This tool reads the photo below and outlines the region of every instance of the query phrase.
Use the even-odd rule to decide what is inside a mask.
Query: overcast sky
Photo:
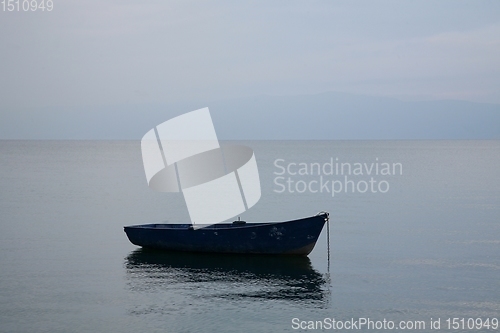
[[[211,1],[156,1],[90,0],[82,1],[54,0],[53,12],[0,12],[0,112],[4,114],[27,108],[110,105],[216,100],[265,94],[270,95],[310,94],[333,91],[392,97],[408,100],[455,99],[479,102],[500,103],[500,1]]]
[[[138,139],[149,129],[173,116],[205,106],[213,107],[221,138],[240,138],[229,129],[249,127],[244,138],[288,138],[290,133],[278,133],[248,120],[269,122],[277,118],[293,127],[298,122],[329,123],[321,139],[499,138],[498,113],[500,103],[500,1],[248,1],[148,1],[98,0],[82,1],[54,0],[54,10],[50,12],[0,12],[0,139]],[[321,104],[321,96],[300,108],[292,102],[294,95],[312,95],[328,91],[397,98],[408,101],[449,99],[493,103],[497,106],[457,105],[457,110],[399,104],[364,105],[359,111],[355,99],[342,109],[337,102]],[[281,104],[290,106],[284,110],[272,103],[256,111],[244,100],[262,95],[287,96]],[[359,114],[375,119],[384,126],[360,123]],[[231,109],[240,112],[220,113],[233,103],[216,103],[235,99],[239,101]],[[405,112],[403,117],[383,116],[385,112]],[[297,139],[310,137],[311,133],[295,131]],[[368,135],[373,128],[387,128]],[[401,132],[415,135],[387,135]],[[400,105],[389,110],[384,105]],[[437,128],[431,132],[429,123]]]

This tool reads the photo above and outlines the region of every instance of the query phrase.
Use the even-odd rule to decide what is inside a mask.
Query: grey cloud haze
[[[129,128],[123,119],[139,119],[126,113],[139,109],[146,113],[178,106],[180,110],[189,111],[189,107],[209,106],[214,101],[250,98],[263,95],[286,96],[313,95],[329,91],[339,91],[353,94],[386,97],[415,101],[450,99],[484,103],[500,104],[500,2],[494,1],[310,1],[263,1],[241,2],[219,1],[141,1],[54,1],[53,12],[0,12],[0,119],[2,123],[2,138],[11,137],[9,127],[26,125],[27,137],[71,137],[71,130],[64,127],[84,119],[90,124],[115,122]],[[36,119],[61,125],[56,133],[28,126]],[[246,108],[239,105],[233,112],[242,112]],[[103,136],[92,130],[86,136]],[[419,113],[419,109],[408,108],[406,112]]]

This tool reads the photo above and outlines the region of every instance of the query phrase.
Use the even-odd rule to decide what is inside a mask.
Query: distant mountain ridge
[[[329,92],[321,94],[294,96],[259,96],[200,103],[189,103],[174,105],[133,104],[106,107],[52,108],[7,113],[0,111],[0,139],[125,139],[138,140],[152,127],[173,117],[205,106],[209,107],[219,139],[234,140],[367,140],[387,140],[452,139],[500,139],[500,105],[451,100],[408,102],[386,97],[377,97],[335,92]]]
[[[449,100],[417,102],[408,102],[386,97],[375,97],[342,93],[324,93],[316,95],[296,96],[264,96],[213,103],[210,107],[218,133],[228,138],[257,139],[374,139],[380,140],[393,139],[500,139],[500,105]],[[223,119],[231,119],[232,114],[240,126],[232,126]]]

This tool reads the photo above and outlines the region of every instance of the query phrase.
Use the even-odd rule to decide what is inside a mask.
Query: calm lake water
[[[123,230],[124,225],[150,223],[161,221],[184,222],[189,218],[182,194],[154,192],[148,188],[143,171],[139,142],[67,141],[0,141],[0,332],[292,332],[294,318],[299,321],[320,321],[330,317],[342,321],[365,318],[375,321],[425,321],[426,327],[422,331],[432,331],[429,322],[440,318],[442,331],[447,318],[500,318],[500,141],[262,141],[242,142],[254,149],[261,177],[262,197],[254,207],[240,216],[247,221],[277,221],[307,216],[325,210],[330,212],[330,263],[327,259],[326,227],[310,257],[296,258],[178,254],[145,251],[129,243]],[[344,163],[344,174],[329,174],[329,163],[335,168],[335,163]],[[312,164],[321,166],[320,173],[310,171]]]

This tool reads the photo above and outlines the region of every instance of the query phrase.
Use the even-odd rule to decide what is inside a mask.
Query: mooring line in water
[[[325,292],[329,295],[328,300],[331,301],[331,285],[330,264],[330,222],[329,213],[325,211],[318,213],[318,215],[324,215],[326,226],[327,224],[326,230],[327,228],[327,238],[326,236],[327,242],[327,270],[325,274],[324,275],[324,280],[326,285],[327,291]]]
[[[324,217],[327,227],[327,271],[329,274],[330,270],[330,234],[329,221],[330,221],[329,217],[329,213],[325,211],[322,211],[317,214],[318,215],[325,215],[325,217]]]
[[[330,272],[330,227],[329,229],[330,221],[329,216],[328,214],[326,219],[327,227],[327,271]]]

